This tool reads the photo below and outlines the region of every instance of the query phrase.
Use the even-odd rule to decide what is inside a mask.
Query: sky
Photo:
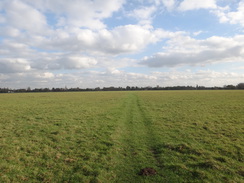
[[[114,0],[0,0],[0,88],[6,87],[14,89],[32,87],[30,88],[75,87],[84,88],[107,87],[113,86],[117,87],[136,86],[140,87],[153,86],[204,86],[213,86],[236,85],[244,81],[244,0]]]

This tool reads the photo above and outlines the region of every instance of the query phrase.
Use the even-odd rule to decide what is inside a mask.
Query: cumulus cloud
[[[0,30],[0,35],[8,37],[18,37],[21,33],[21,31],[20,30],[10,26],[5,26],[7,27],[2,27]]]
[[[31,49],[24,43],[14,41],[10,40],[4,40],[0,46],[0,52],[2,57],[26,57],[31,51]]]
[[[197,84],[201,86],[222,86],[228,84],[228,83],[233,84],[238,84],[238,82],[241,82],[244,78],[244,74],[240,74],[231,72],[219,72],[212,70],[206,69],[208,70],[201,70],[201,69],[194,72],[190,70],[182,71],[176,71],[178,70],[167,72],[153,72],[152,75],[155,75],[158,79],[157,78],[158,83],[162,83],[163,86],[175,86],[179,85],[181,86],[183,85],[188,86],[186,85],[194,86]]]
[[[117,55],[125,53],[134,53],[139,51],[144,48],[150,44],[156,43],[162,39],[171,37],[174,33],[160,29],[155,29],[140,25],[126,25],[122,26],[118,26],[111,30],[103,29],[95,31],[88,29],[74,29],[65,31],[63,30],[57,30],[55,35],[49,39],[44,38],[35,41],[35,39],[29,44],[40,47],[41,49],[45,49],[57,51],[70,51],[75,52],[86,51],[94,53],[106,54],[113,55]]]
[[[65,26],[84,27],[94,29],[99,29],[107,27],[102,21],[103,19],[111,16],[112,14],[120,9],[124,3],[124,0],[107,0],[103,1],[97,0],[72,0],[68,1],[64,0],[57,0],[47,1],[43,0],[37,1],[27,0],[23,0],[29,3],[45,12],[49,12],[53,13],[57,15],[56,24],[58,26]]]
[[[40,73],[35,75],[36,79],[37,78],[45,79],[54,78],[55,75],[53,73],[49,72],[43,72],[45,73]]]
[[[165,6],[168,11],[172,11],[175,7],[176,3],[175,0],[162,0],[163,5]]]
[[[216,14],[218,16],[221,23],[239,24],[240,25],[243,27],[244,27],[244,1],[240,1],[236,10],[237,11],[232,11],[229,6],[222,7],[218,7],[217,9],[212,11],[212,13]]]
[[[45,1],[45,0],[36,1],[24,0],[4,0],[0,2],[0,9],[2,9],[0,21],[4,26],[2,28],[0,33],[11,36],[19,36],[20,31],[22,34],[26,33],[26,36],[33,36],[33,34],[37,34],[43,36],[47,36],[51,37],[57,33],[57,30],[65,30],[67,27],[72,28],[85,28],[97,30],[106,28],[106,26],[103,22],[103,19],[108,18],[122,7],[124,0],[111,0],[101,1],[97,0],[93,1],[88,0],[83,0],[79,1],[75,0],[68,1],[62,0]]]
[[[12,27],[23,31],[27,31],[30,33],[43,33],[47,31],[48,30],[48,26],[46,21],[46,17],[40,12],[36,9],[26,4],[22,1],[18,0],[12,0],[8,1],[4,1],[3,5],[6,12],[5,19],[5,23],[9,23],[7,24]]]
[[[114,68],[111,68],[105,71],[82,71],[70,73],[56,74],[49,72],[45,72],[35,71],[24,73],[16,73],[9,75],[0,74],[0,77],[3,83],[8,83],[10,87],[17,87],[21,88],[31,86],[32,88],[39,87],[45,88],[46,87],[52,88],[53,87],[65,87],[63,86],[72,87],[88,88],[103,87],[108,87],[113,86],[117,87],[122,86],[122,87],[131,86],[155,86],[171,86],[186,85],[194,86],[197,84],[201,86],[222,86],[228,84],[237,84],[243,81],[244,77],[244,74],[229,72],[219,72],[212,70],[198,70],[194,72],[190,70],[182,71],[173,70],[164,72],[154,72],[146,73],[128,72]],[[13,77],[19,80],[12,80]]]
[[[5,18],[4,17],[0,17],[0,23],[5,23]]]
[[[99,47],[103,49],[103,51],[114,54],[126,53],[139,51],[147,46],[148,44],[157,42],[158,41],[164,37],[163,33],[156,30],[152,30],[142,26],[136,25],[127,25],[125,26],[121,26],[117,27],[113,30],[111,32],[104,30],[100,32],[99,33],[99,40],[98,38],[99,44],[98,42]]]
[[[177,4],[178,4],[176,0],[152,0],[155,5],[155,6],[160,7],[162,4],[163,6],[164,7],[169,11],[175,10],[174,9]]]
[[[217,7],[216,2],[216,0],[206,0],[202,1],[190,0],[185,0],[181,2],[178,8],[181,11],[195,10],[200,9],[213,9]]]
[[[88,68],[92,67],[92,66],[97,64],[97,63],[96,59],[90,57],[78,56],[70,56],[66,58],[62,58],[61,63],[65,69],[77,69]]]
[[[160,52],[154,55],[149,57],[145,57],[141,62],[141,64],[146,65],[150,67],[171,67],[181,65],[201,65],[210,63],[231,61],[235,61],[239,60],[244,59],[244,42],[243,44],[244,37],[243,35],[239,35],[232,38],[227,38],[214,36],[209,38],[205,40],[198,40],[188,37],[180,36],[169,41],[168,42],[168,46],[164,47],[165,52]]]
[[[14,40],[4,40],[0,46],[0,52],[3,57],[10,58],[8,57],[17,58],[24,58],[28,59],[31,66],[31,68],[44,70],[79,69],[89,68],[98,65],[97,57],[100,61],[99,66],[103,61],[103,65],[117,65],[121,64],[115,63],[113,59],[106,58],[106,55],[117,55],[125,53],[134,53],[140,51],[148,45],[155,43],[164,38],[168,38],[173,36],[176,34],[159,29],[157,30],[149,29],[139,25],[128,25],[116,27],[112,30],[105,29],[98,31],[94,31],[86,29],[77,29],[67,32],[58,29],[56,37],[47,38],[36,36],[30,37],[22,43],[18,39]],[[132,63],[131,59],[124,59],[123,63]],[[86,52],[86,56],[79,56]],[[94,57],[89,56],[90,55],[94,55]]]
[[[85,69],[93,67],[97,64],[97,60],[93,57],[83,56],[84,55],[66,54],[59,54],[53,53],[55,54],[43,54],[42,57],[36,58],[32,60],[31,65],[32,68],[38,70],[74,70]]]
[[[152,17],[156,10],[157,10],[156,6],[152,5],[154,6],[146,6],[135,9],[130,13],[127,15],[135,18],[139,21],[139,24],[144,25],[151,25]]]
[[[0,73],[8,73],[21,72],[25,72],[31,69],[29,62],[25,59],[19,58],[0,58]]]

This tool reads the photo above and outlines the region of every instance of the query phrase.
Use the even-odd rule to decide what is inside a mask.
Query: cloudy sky
[[[187,85],[222,86],[228,84],[237,84],[244,81],[244,0],[105,0],[0,0],[0,88],[4,87],[15,88],[74,87],[87,88],[115,86],[164,86]]]

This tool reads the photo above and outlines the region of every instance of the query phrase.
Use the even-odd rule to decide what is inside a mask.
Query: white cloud
[[[190,71],[192,70],[179,71],[172,69],[168,71],[162,72],[159,71],[155,72],[142,73],[132,72],[127,72],[122,69],[120,69],[113,67],[115,68],[109,68],[104,71],[93,71],[85,70],[69,73],[61,73],[55,74],[51,72],[45,71],[31,70],[27,72],[19,73],[12,73],[8,74],[4,73],[0,74],[1,86],[7,86],[11,88],[27,88],[29,85],[31,88],[60,87],[65,87],[63,86],[72,87],[88,88],[116,86],[115,87],[121,86],[123,87],[130,86],[152,86],[154,87],[158,85],[163,86],[172,86],[185,85],[196,86],[196,84],[203,86],[222,86],[228,84],[233,84],[235,85],[243,81],[244,77],[243,73],[224,72],[220,72],[208,69],[204,70]]]
[[[227,84],[232,84],[236,85],[244,79],[244,74],[240,74],[229,72],[218,72],[211,70],[207,69],[209,70],[198,70],[194,72],[190,70],[181,71],[173,70],[172,70],[168,72],[152,72],[151,75],[157,77],[157,83],[161,86],[188,86],[186,85],[192,86],[196,86],[197,84],[200,86],[205,86],[209,87],[218,86],[223,86]]]
[[[217,37],[216,35],[205,40],[198,40],[185,36],[180,36],[168,41],[168,45],[164,48],[165,52],[160,52],[154,55],[149,57],[145,57],[141,62],[141,64],[146,65],[150,67],[171,67],[179,65],[203,65],[211,63],[220,62],[226,62],[242,60],[244,59],[244,35],[239,35],[231,38]]]
[[[49,72],[43,72],[45,73],[36,74],[36,78],[46,79],[53,78],[54,78],[55,75],[53,73]]]
[[[25,0],[5,0],[0,2],[0,9],[4,9],[6,13],[2,14],[5,16],[0,16],[0,23],[4,24],[9,29],[17,29],[13,35],[17,35],[17,30],[24,34],[26,32],[27,36],[35,34],[52,36],[53,32],[52,28],[57,28],[57,26],[64,30],[67,27],[78,27],[76,28],[84,27],[92,29],[103,29],[107,27],[102,21],[103,19],[108,18],[122,7],[124,0],[111,0],[101,1],[97,0],[93,1],[87,0],[73,0],[69,1],[63,0],[54,0],[50,1],[42,0],[37,1]],[[48,25],[48,21],[52,21],[51,25]],[[5,35],[7,34],[12,35],[5,30]],[[50,16],[53,16],[52,19],[49,20]],[[1,34],[3,31],[1,29]]]
[[[143,6],[145,7],[141,7],[137,9],[135,9],[130,13],[127,15],[135,18],[139,21],[140,26],[141,25],[150,25],[153,17],[152,17],[155,12],[156,12],[157,8],[154,6]]]
[[[175,7],[176,3],[175,0],[161,0],[164,5],[167,9],[168,11],[172,11]]]
[[[49,38],[35,35],[34,36],[22,37],[11,40],[4,40],[0,46],[0,52],[3,58],[24,58],[28,59],[32,69],[37,69],[46,70],[79,69],[90,68],[98,65],[102,67],[110,65],[130,65],[134,62],[130,59],[123,59],[117,64],[114,58],[109,58],[111,55],[114,56],[125,53],[133,53],[141,51],[150,44],[154,44],[162,39],[172,37],[178,34],[169,32],[159,29],[155,30],[139,25],[127,25],[125,26],[120,26],[110,30],[105,29],[97,31],[93,31],[88,29],[72,29],[67,31],[59,29],[55,32],[57,33],[52,35],[54,36]],[[14,72],[18,72],[15,68]],[[88,56],[82,56],[83,54]]]
[[[74,0],[67,1],[65,0],[53,0],[51,1],[43,1],[42,5],[42,7],[44,3],[44,9],[50,11],[54,13],[59,17],[57,21],[58,22],[58,26],[68,26],[81,27],[85,27],[93,29],[99,29],[104,28],[107,26],[100,20],[102,20],[109,17],[115,12],[119,10],[122,6],[124,2],[124,0],[107,0],[103,1],[97,0],[91,1],[93,0],[78,0],[80,1]]]
[[[13,40],[9,39],[5,39],[7,40],[3,40],[0,45],[0,50],[1,58],[24,58],[27,60],[31,60],[32,58],[36,58],[36,57],[40,56],[40,53],[33,50],[26,44],[23,42]]]
[[[169,11],[173,10],[175,7],[177,3],[177,1],[175,0],[151,0],[153,3],[154,4],[158,7],[160,7],[162,5]]]
[[[114,75],[118,75],[123,74],[123,72],[118,70],[119,69],[109,67],[109,69],[108,67],[106,73],[109,74]]]
[[[233,12],[229,12],[227,15],[227,16],[229,19],[231,24],[238,24],[238,23],[242,25],[243,27],[244,25],[244,1],[243,1],[241,2],[240,2],[238,7],[237,10],[238,11]]]
[[[112,85],[117,87],[120,86],[124,87],[129,86],[147,86],[148,84],[149,83],[153,85],[156,85],[157,81],[157,78],[158,77],[147,74],[132,72],[127,72],[119,70],[115,68],[110,68],[105,72],[100,72],[92,73],[93,78],[90,80],[99,80],[99,79],[103,81],[102,83],[98,83],[98,86],[111,86],[111,82],[112,83],[114,84]]]
[[[20,58],[0,58],[0,73],[6,73],[25,72],[30,70],[31,68],[30,64],[29,63],[26,59]]]
[[[44,73],[37,71],[19,74],[14,74],[6,76],[3,73],[0,77],[3,83],[7,82],[9,87],[17,88],[21,88],[31,86],[32,88],[39,87],[45,88],[46,87],[52,88],[53,87],[65,87],[63,86],[72,87],[88,88],[103,87],[108,87],[113,86],[117,87],[136,86],[142,87],[149,86],[156,87],[157,85],[162,86],[172,86],[185,85],[196,86],[197,83],[200,86],[223,86],[227,84],[233,84],[235,85],[243,81],[244,77],[244,74],[240,74],[231,72],[217,72],[213,70],[198,70],[194,72],[189,70],[185,71],[180,71],[154,72],[146,73],[127,72],[114,68],[110,68],[104,72],[100,71],[86,71],[69,73],[61,74],[55,74],[48,72],[44,72]],[[18,80],[14,80],[11,78],[18,78]],[[23,82],[25,84],[23,87]]]
[[[197,36],[203,33],[203,31],[196,31],[198,32],[193,32],[193,35],[196,36]]]
[[[96,59],[90,57],[78,56],[70,56],[66,58],[63,58],[61,61],[61,62],[65,69],[78,69],[89,68],[97,64],[97,63]]]
[[[34,69],[41,70],[75,70],[73,69],[77,70],[90,68],[96,66],[97,62],[96,58],[81,55],[69,54],[57,54],[53,53],[55,54],[43,54],[42,57],[32,59],[31,67]]]
[[[99,44],[96,44],[100,47],[103,47],[103,51],[114,54],[126,53],[139,51],[144,48],[149,44],[154,43],[160,40],[160,36],[156,35],[154,30],[150,30],[142,26],[136,25],[128,25],[124,26],[121,26],[117,27],[113,30],[110,32],[104,31],[99,33]]]
[[[228,6],[224,7],[218,7],[217,9],[210,11],[213,13],[219,18],[220,23],[223,23],[228,22],[228,17],[227,19],[226,13],[229,11],[230,7]]]
[[[7,27],[2,27],[0,30],[0,35],[10,37],[18,37],[21,33],[22,32],[18,29],[14,28],[10,26],[5,26]]]
[[[182,1],[178,8],[181,11],[195,10],[200,9],[213,9],[217,8],[216,1],[217,0],[186,0]]]
[[[93,31],[88,29],[70,29],[66,31],[64,30],[57,30],[53,37],[49,38],[35,39],[32,38],[29,42],[32,46],[41,48],[45,50],[49,49],[57,51],[61,51],[68,52],[68,51],[77,52],[83,51],[84,52],[90,52],[90,54],[102,54],[117,55],[125,53],[134,53],[140,51],[144,48],[150,44],[156,43],[162,39],[171,37],[174,33],[169,32],[161,29],[157,29],[155,30],[146,26],[136,25],[126,25],[124,26],[118,26],[111,30],[106,29],[102,29],[97,31]]]
[[[22,30],[27,31],[30,33],[42,33],[42,34],[48,31],[48,27],[45,16],[40,12],[36,9],[26,4],[19,0],[12,0],[8,1],[5,1],[4,5],[6,10],[6,20],[5,22],[9,25],[15,28]]]
[[[5,18],[0,16],[0,23],[5,23]]]
[[[223,7],[219,7],[215,10],[211,11],[219,17],[219,21],[222,23],[239,24],[243,27],[244,27],[244,1],[240,1],[239,3],[236,11],[231,11],[230,7],[229,6]]]

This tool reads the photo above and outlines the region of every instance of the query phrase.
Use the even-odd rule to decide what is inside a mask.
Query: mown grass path
[[[158,171],[156,175],[145,177],[139,174],[141,169],[148,167],[153,168],[157,171],[159,165],[159,161],[155,155],[153,150],[157,143],[157,137],[155,133],[155,130],[151,122],[143,108],[140,100],[136,93],[130,93],[125,99],[122,104],[120,108],[120,115],[117,122],[118,125],[113,137],[115,142],[114,157],[114,169],[116,177],[114,181],[117,182],[153,182],[162,180],[161,175]]]

